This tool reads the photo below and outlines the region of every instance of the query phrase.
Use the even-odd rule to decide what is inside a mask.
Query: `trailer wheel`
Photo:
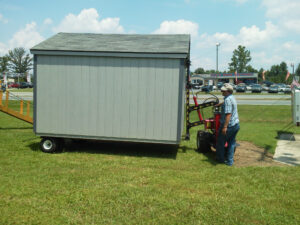
[[[56,153],[61,151],[63,146],[63,143],[61,139],[57,138],[46,137],[41,140],[40,145],[41,150],[46,153]]]
[[[197,151],[201,152],[202,153],[206,153],[210,151],[209,134],[206,132],[201,130],[197,132]]]

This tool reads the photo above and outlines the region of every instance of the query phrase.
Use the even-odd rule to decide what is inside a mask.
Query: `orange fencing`
[[[26,112],[24,115],[24,100],[14,95],[8,91],[6,91],[6,94],[5,99],[3,102],[3,93],[4,92],[0,91],[0,111],[19,119],[29,123],[32,124],[33,124],[33,119],[30,115],[30,106],[31,102],[30,101],[26,101],[27,106],[26,108]],[[10,96],[13,100],[17,99],[20,103],[20,111],[17,111],[9,107]],[[4,102],[4,104],[2,103]]]

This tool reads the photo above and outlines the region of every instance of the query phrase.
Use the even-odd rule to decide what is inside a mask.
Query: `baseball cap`
[[[222,86],[221,91],[233,91],[233,87],[228,83],[226,83]]]

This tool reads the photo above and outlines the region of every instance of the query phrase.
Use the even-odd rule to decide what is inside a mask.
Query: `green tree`
[[[288,70],[287,64],[284,62],[282,62],[278,65],[272,65],[270,71],[267,72],[267,74],[268,80],[277,83],[284,83]],[[289,82],[291,78],[291,76],[288,81]]]
[[[257,70],[250,65],[249,65],[246,67],[246,71],[245,72],[252,73],[256,73],[259,71]]]
[[[213,70],[206,70],[205,73],[207,74],[216,73],[216,70],[212,69]]]
[[[247,72],[247,68],[248,64],[251,60],[250,51],[245,49],[247,48],[244,46],[239,45],[238,48],[233,51],[233,55],[231,59],[231,63],[229,63],[229,72],[234,72],[236,71],[240,73],[243,72]]]
[[[14,48],[14,49],[9,51],[8,55],[9,59],[9,67],[11,72],[18,73],[25,73],[29,71],[32,67],[32,59],[28,53],[25,52],[27,51],[23,48],[21,47],[19,48]]]
[[[4,57],[0,57],[0,73],[4,73],[8,72],[9,62],[9,57],[7,56],[2,56]]]
[[[205,70],[202,68],[201,67],[197,68],[194,72],[196,74],[205,74]]]

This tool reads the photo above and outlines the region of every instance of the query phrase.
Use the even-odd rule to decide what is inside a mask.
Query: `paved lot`
[[[272,94],[264,95],[266,94],[246,95],[241,95],[234,93],[236,94],[234,94],[237,100],[237,103],[241,105],[291,105],[291,96],[289,95],[277,94]],[[13,94],[22,98],[25,100],[33,101],[33,93],[29,92],[13,92]],[[206,99],[211,97],[213,96],[203,93],[202,95],[202,92],[199,96],[198,103],[200,103]],[[218,94],[217,97],[222,101],[223,97],[222,95]],[[193,102],[192,95],[190,96],[191,102]],[[5,96],[3,96],[3,99],[5,99]]]
[[[290,165],[297,166],[295,165],[300,165],[300,135],[286,134],[281,134],[280,139],[277,143],[277,145],[273,159],[278,162]]]
[[[258,95],[260,94],[254,95],[240,95],[235,93],[234,95],[237,100],[238,105],[291,105],[291,96],[289,95],[278,94]],[[200,94],[199,96],[198,94],[199,99],[198,103],[200,103],[206,99],[212,97],[212,95],[204,94]],[[223,100],[223,96],[221,95],[216,95],[221,101]],[[191,94],[190,100],[191,98],[191,102],[193,102],[192,96]]]

